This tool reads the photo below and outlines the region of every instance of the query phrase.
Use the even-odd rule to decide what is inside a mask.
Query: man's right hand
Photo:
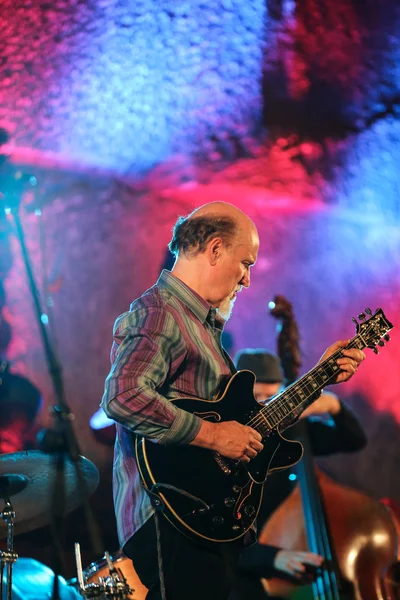
[[[232,459],[248,462],[258,454],[263,449],[262,438],[260,434],[255,430],[248,426],[243,425],[235,421],[231,421],[219,423],[211,423],[204,420],[200,430],[194,439],[190,444],[214,450],[222,456]]]

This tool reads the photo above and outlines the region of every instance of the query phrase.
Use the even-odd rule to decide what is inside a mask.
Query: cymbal
[[[0,513],[4,507],[4,490],[8,494],[15,514],[15,534],[27,532],[47,524],[51,521],[51,510],[56,473],[55,462],[57,458],[37,450],[33,450],[0,455]],[[65,515],[76,508],[83,502],[79,489],[75,467],[70,458],[66,457],[64,473],[65,491]],[[88,496],[94,492],[99,482],[99,473],[97,467],[87,459],[80,455],[79,462],[82,476],[86,484],[86,492]],[[7,526],[3,519],[0,519],[0,539],[7,537]]]

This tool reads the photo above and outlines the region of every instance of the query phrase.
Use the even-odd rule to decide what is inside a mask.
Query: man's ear
[[[221,255],[222,250],[223,242],[221,238],[213,238],[209,243],[207,249],[208,258],[211,266],[215,266],[219,259]]]

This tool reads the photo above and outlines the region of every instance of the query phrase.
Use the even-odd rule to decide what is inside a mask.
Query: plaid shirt
[[[142,487],[134,454],[132,432],[164,445],[173,444],[188,444],[196,437],[201,425],[201,419],[174,406],[170,399],[190,397],[208,399],[214,398],[235,370],[232,362],[221,346],[221,335],[224,323],[213,308],[196,293],[168,271],[163,271],[157,283],[132,304],[129,311],[119,316],[114,326],[114,340],[111,352],[112,367],[105,383],[105,389],[101,404],[108,417],[116,421],[117,436],[115,444],[113,474],[113,490],[119,540],[121,548],[154,512],[147,494]]]

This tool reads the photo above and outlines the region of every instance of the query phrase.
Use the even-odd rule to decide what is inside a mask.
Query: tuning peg
[[[382,347],[386,345],[385,344],[383,340],[380,340],[378,343],[378,345]]]
[[[362,313],[358,315],[358,319],[361,321],[365,320],[366,318],[366,317],[365,313]]]
[[[352,320],[355,324],[357,328],[359,324],[358,323],[355,317],[352,317]]]
[[[375,347],[373,350],[373,351],[375,354],[379,354],[379,352],[377,348]]]
[[[391,340],[390,336],[391,335],[387,334],[384,336],[384,340],[388,342],[389,341]]]
[[[371,316],[372,314],[372,312],[370,308],[366,308],[365,310],[365,314],[366,313]]]

